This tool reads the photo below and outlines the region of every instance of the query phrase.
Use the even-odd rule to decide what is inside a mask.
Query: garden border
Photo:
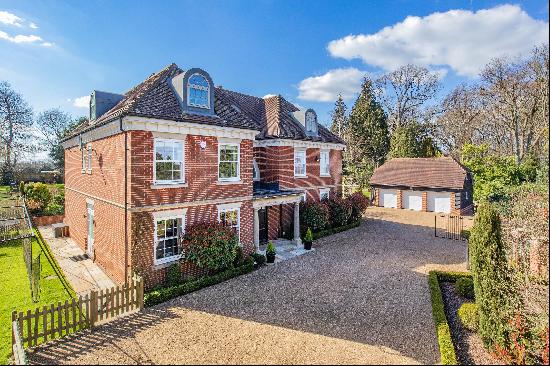
[[[430,292],[432,307],[432,312],[434,320],[437,339],[442,364],[447,365],[454,365],[458,364],[454,344],[452,340],[450,328],[446,317],[443,299],[440,284],[441,281],[454,282],[460,278],[468,277],[471,278],[471,274],[466,272],[442,271],[434,270],[429,272],[428,277],[428,281]]]
[[[314,240],[315,240],[331,235],[335,234],[355,228],[361,225],[362,219],[360,219],[355,222],[346,225],[328,229],[322,230],[318,232],[314,232],[313,235]]]
[[[242,265],[237,267],[231,268],[217,274],[211,276],[207,276],[191,281],[182,283],[175,286],[164,287],[144,293],[144,305],[147,307],[159,304],[180,296],[199,290],[203,288],[223,282],[230,279],[254,271],[254,260],[252,257],[248,257]]]

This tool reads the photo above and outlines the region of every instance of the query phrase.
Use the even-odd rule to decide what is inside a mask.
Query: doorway
[[[268,239],[268,207],[263,207],[265,208],[261,208],[258,212],[259,226],[259,238],[260,244],[263,244],[267,243]]]

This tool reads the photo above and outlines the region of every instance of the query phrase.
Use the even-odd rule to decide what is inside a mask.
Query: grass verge
[[[39,302],[35,303],[32,299],[26,269],[21,241],[13,241],[0,245],[0,286],[1,290],[0,303],[0,364],[6,364],[11,354],[11,314],[13,310],[23,311],[59,301],[63,301],[70,298],[61,281],[55,274],[54,270],[43,253],[41,256],[41,292]],[[37,239],[33,239],[33,256],[37,256],[40,251],[40,246]],[[47,244],[43,247],[47,248]]]

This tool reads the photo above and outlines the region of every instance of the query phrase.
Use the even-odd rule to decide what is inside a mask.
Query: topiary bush
[[[266,256],[260,253],[252,253],[250,256],[253,258],[255,262],[258,267],[264,265],[266,261]]]
[[[356,192],[346,198],[346,200],[350,203],[351,207],[351,211],[350,222],[354,222],[361,219],[363,215],[369,204],[369,199],[361,192]]]
[[[455,288],[458,293],[462,296],[468,299],[474,299],[474,286],[473,279],[467,277],[463,277],[456,280],[455,284]]]
[[[233,266],[234,261],[237,254],[238,238],[233,229],[221,223],[215,222],[209,222],[207,223],[201,223],[188,226],[185,233],[182,238],[182,246],[187,260],[193,263],[200,268],[206,269],[210,271],[219,271]]]
[[[314,231],[319,231],[325,228],[329,225],[329,211],[328,207],[324,203],[318,202],[307,202],[301,204],[300,211],[300,223],[302,227],[302,233],[309,227]]]
[[[332,227],[338,227],[346,225],[350,220],[352,213],[352,207],[351,203],[347,200],[338,197],[334,198],[330,198],[327,200],[325,202],[329,210],[329,222]]]
[[[479,207],[475,218],[469,242],[469,249],[475,296],[479,314],[479,333],[486,346],[491,348],[497,345],[505,346],[508,342],[511,329],[510,325],[515,309],[521,306],[516,284],[509,269],[504,245],[501,236],[501,223],[499,213],[488,203],[482,203]]]
[[[457,314],[463,327],[473,332],[477,332],[479,327],[479,317],[478,308],[477,304],[473,303],[465,303],[460,306],[457,312]]]
[[[175,286],[181,283],[182,281],[182,275],[179,263],[174,263],[169,266],[166,270],[165,283],[168,286]]]

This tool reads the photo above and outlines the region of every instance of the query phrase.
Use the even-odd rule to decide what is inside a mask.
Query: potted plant
[[[276,254],[276,250],[274,245],[270,240],[269,242],[266,249],[266,255],[267,263],[274,263]]]
[[[313,241],[314,240],[311,228],[308,228],[305,236],[303,241],[304,243],[304,249],[307,250],[311,250]]]

